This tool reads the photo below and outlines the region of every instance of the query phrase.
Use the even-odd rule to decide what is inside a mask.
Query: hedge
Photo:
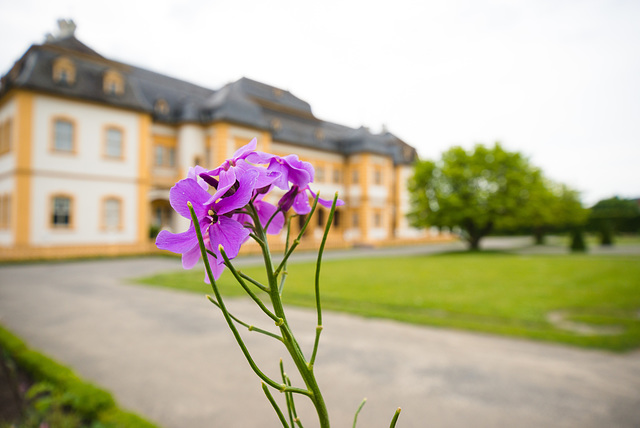
[[[38,352],[31,349],[19,338],[0,325],[0,348],[32,379],[37,382],[43,382],[63,393],[66,398],[65,403],[70,409],[83,419],[98,422],[100,427],[109,428],[159,428],[158,426],[133,413],[120,409],[110,393],[80,378],[69,368]]]

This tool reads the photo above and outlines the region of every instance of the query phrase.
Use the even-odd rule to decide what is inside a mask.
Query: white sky
[[[338,0],[306,1],[294,0],[244,1],[114,0],[107,2],[80,0],[0,0],[0,74],[4,74],[32,43],[42,43],[45,33],[57,31],[57,18],[73,18],[78,27],[76,37],[106,57],[140,66],[214,89],[244,76],[282,88],[310,103],[316,117],[354,127],[367,126],[377,133],[383,125],[417,149],[422,158],[436,159],[453,144],[470,148],[475,143],[502,142],[506,148],[523,152],[551,178],[580,190],[586,204],[615,195],[640,198],[640,0],[473,0],[409,1]]]

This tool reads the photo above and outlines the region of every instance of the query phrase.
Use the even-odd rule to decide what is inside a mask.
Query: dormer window
[[[169,105],[166,100],[162,99],[158,99],[155,103],[154,108],[155,113],[159,115],[168,115],[169,113]]]
[[[76,69],[74,64],[69,58],[65,57],[60,57],[55,60],[53,64],[53,73],[52,77],[55,83],[71,85],[75,82]]]
[[[104,75],[103,86],[103,90],[106,94],[111,95],[122,95],[124,92],[124,79],[122,75],[118,72],[114,70],[107,70]]]

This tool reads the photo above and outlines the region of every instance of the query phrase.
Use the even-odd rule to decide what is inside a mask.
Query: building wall
[[[32,120],[32,140],[30,182],[30,207],[42,207],[29,210],[29,245],[37,246],[100,244],[135,244],[138,239],[140,226],[137,221],[139,213],[147,207],[140,207],[138,198],[140,153],[140,122],[138,113],[50,96],[35,95],[33,99]],[[55,118],[64,118],[74,123],[74,150],[70,153],[53,150],[54,124]],[[57,195],[67,196],[72,200],[71,223],[69,228],[53,227],[52,222],[52,198]],[[106,131],[107,127],[114,127],[122,131],[122,157],[110,158],[105,155]],[[121,212],[121,226],[107,230],[105,224],[104,201],[107,197],[120,200]]]
[[[313,189],[326,199],[332,199],[336,191],[346,204],[338,209],[329,237],[329,245],[373,244],[398,239],[424,238],[427,234],[410,227],[405,217],[409,207],[409,197],[406,183],[412,171],[410,166],[394,166],[391,158],[375,154],[361,153],[348,156],[272,140],[270,132],[226,123],[216,123],[205,126],[194,124],[169,125],[153,124],[149,115],[60,97],[18,91],[4,99],[0,107],[0,124],[8,118],[12,119],[12,150],[0,155],[0,203],[4,194],[10,196],[11,224],[7,227],[0,226],[0,247],[20,249],[19,254],[33,255],[82,254],[88,248],[96,254],[153,248],[147,237],[149,225],[155,221],[155,210],[159,207],[168,208],[169,190],[177,181],[185,177],[188,169],[197,163],[210,169],[219,165],[241,147],[257,137],[259,150],[283,156],[294,153],[314,166],[316,173]],[[70,154],[52,150],[55,118],[63,118],[74,123],[74,149]],[[72,200],[72,220],[69,228],[52,227],[52,198],[63,194]],[[326,208],[318,207],[304,236],[302,247],[316,245],[321,238],[329,213]],[[105,132],[108,127],[115,127],[123,133],[123,157],[116,159],[105,157]],[[106,230],[104,223],[104,200],[115,197],[121,204],[121,226]],[[176,232],[186,230],[189,221],[170,211],[165,226]],[[293,219],[292,232],[297,234],[304,219]],[[163,161],[158,164],[157,147],[165,149]],[[283,192],[276,190],[269,201],[275,203]],[[272,241],[282,245],[286,237],[283,233]],[[173,151],[172,165],[167,162],[169,150]]]
[[[3,143],[0,153],[0,246],[9,246],[13,244],[15,238],[12,226],[15,218],[15,180],[12,172],[16,169],[15,142],[15,112],[16,108],[13,98],[8,98],[0,106],[0,137]]]
[[[403,166],[398,168],[396,173],[398,177],[396,189],[397,195],[395,206],[397,207],[396,222],[396,237],[403,239],[411,239],[424,238],[430,235],[429,233],[423,229],[418,229],[410,226],[409,221],[406,216],[410,209],[410,194],[407,185],[413,173],[413,168],[410,166]]]

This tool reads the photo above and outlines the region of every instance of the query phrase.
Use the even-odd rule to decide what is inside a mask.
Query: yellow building
[[[171,211],[167,190],[195,164],[213,168],[256,136],[261,150],[280,155],[295,153],[316,167],[315,188],[327,199],[337,191],[347,204],[338,210],[329,246],[371,245],[426,237],[409,226],[404,216],[409,206],[406,185],[416,154],[414,149],[387,131],[377,135],[364,128],[355,129],[316,118],[308,103],[288,92],[244,77],[215,91],[104,57],[75,38],[73,21],[60,21],[60,33],[39,45],[32,45],[0,80],[0,259],[145,252],[154,247],[148,235],[154,226],[180,231],[186,229],[186,221]],[[307,245],[315,245],[328,212],[320,208],[304,238]]]

